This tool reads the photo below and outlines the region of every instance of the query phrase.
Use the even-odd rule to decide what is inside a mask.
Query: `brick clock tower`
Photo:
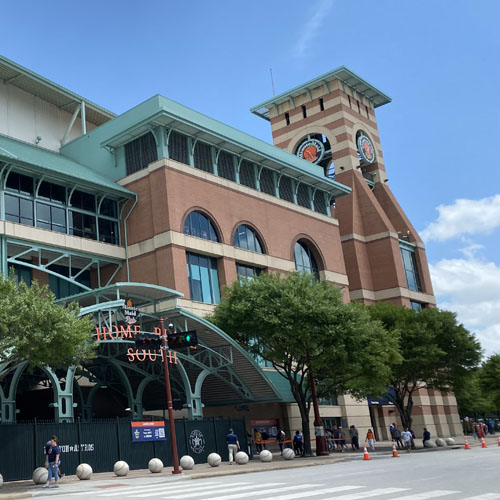
[[[310,162],[322,165],[325,174],[352,189],[352,194],[332,201],[332,214],[339,222],[343,253],[349,281],[350,300],[360,300],[367,304],[379,301],[390,301],[397,305],[418,309],[435,304],[425,251],[423,243],[389,187],[374,109],[390,102],[390,98],[346,68],[341,67],[252,108],[252,112],[270,121],[275,145]]]

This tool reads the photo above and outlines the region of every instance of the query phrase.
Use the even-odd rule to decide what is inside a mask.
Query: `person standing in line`
[[[232,428],[230,428],[228,433],[226,437],[226,441],[228,446],[229,458],[229,464],[232,465],[233,461],[234,458],[237,452],[240,447],[238,437],[234,432]]]
[[[351,442],[352,450],[359,450],[359,433],[355,425],[351,425],[349,430],[349,434],[351,439]]]
[[[293,439],[293,444],[296,456],[303,456],[304,454],[304,448],[303,437],[302,433],[298,430],[297,430]]]
[[[286,438],[286,435],[283,429],[279,428],[278,427],[277,438],[277,442],[278,442],[281,454],[283,454],[283,448],[284,442]]]
[[[340,452],[344,452],[347,448],[346,443],[346,434],[344,430],[343,430],[341,426],[339,426],[339,438]]]
[[[259,454],[262,450],[262,442],[261,444],[262,438],[261,433],[255,427],[254,432],[254,440],[256,449],[256,453]]]
[[[403,442],[405,449],[406,447],[407,452],[410,452],[411,447],[412,435],[408,428],[405,428],[401,435]]]
[[[265,431],[267,430],[262,430],[261,434],[262,440],[262,446],[264,450],[267,450],[267,442],[269,439],[269,434]]]
[[[423,437],[423,443],[425,447],[425,442],[431,439],[431,433],[426,429],[428,428],[424,428]]]
[[[50,487],[55,488],[59,488],[58,464],[61,452],[62,451],[53,437],[50,442],[50,446],[46,446],[46,453],[48,456],[48,474],[47,481],[43,488],[48,488]],[[54,477],[54,485],[51,486],[51,481]]]
[[[368,429],[368,431],[366,435],[366,441],[368,444],[370,448],[370,451],[374,452],[375,451],[375,447],[374,445],[375,441],[375,437],[373,431],[370,429]]]
[[[397,445],[398,449],[403,449],[403,444],[401,440],[401,432],[400,430],[396,425],[393,430],[393,438]]]

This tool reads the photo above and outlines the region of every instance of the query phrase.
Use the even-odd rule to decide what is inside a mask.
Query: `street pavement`
[[[471,500],[500,500],[500,448],[492,443],[485,449],[476,446],[467,451],[462,448],[437,450],[433,452],[400,452],[400,458],[394,458],[388,454],[374,454],[371,461],[364,461],[361,453],[350,455],[348,461],[303,467],[269,470],[254,473],[209,477],[200,474],[160,477],[153,475],[127,479],[117,478],[113,481],[97,481],[62,484],[58,490],[36,488],[29,493],[41,500],[58,499],[90,500],[99,499],[184,499],[199,500],[206,499],[229,500],[289,500],[307,498],[318,500],[337,498],[341,500],[360,500],[365,498],[415,500],[437,498]],[[234,466],[234,472],[243,471],[245,466]],[[300,460],[294,460],[294,465],[299,464]]]

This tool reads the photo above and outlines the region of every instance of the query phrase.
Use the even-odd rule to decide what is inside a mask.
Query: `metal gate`
[[[171,443],[168,428],[168,421],[165,421],[167,439],[163,441],[141,442],[132,442],[130,420],[108,420],[80,421],[72,423],[43,422],[39,421],[14,424],[0,424],[0,438],[2,452],[0,456],[0,472],[6,481],[30,479],[35,468],[45,464],[44,446],[53,434],[58,436],[62,447],[61,462],[61,471],[69,475],[74,474],[77,466],[81,463],[89,463],[94,472],[112,471],[114,463],[119,460],[125,460],[129,465],[131,470],[147,468],[149,460],[154,457],[160,458],[166,467],[172,465]],[[176,420],[175,425],[179,457],[183,455],[191,455],[196,463],[205,463],[208,455],[213,452],[219,453],[224,461],[228,460],[228,454],[225,438],[231,426],[239,438],[242,450],[248,449],[245,419],[212,419],[199,420]]]

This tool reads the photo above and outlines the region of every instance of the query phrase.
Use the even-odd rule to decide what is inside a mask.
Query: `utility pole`
[[[164,327],[164,317],[159,318],[161,333],[161,346],[165,380],[168,416],[169,421],[171,444],[173,463],[173,469],[172,474],[181,474],[181,471],[179,467],[179,461],[175,429],[175,423],[173,413],[172,397],[169,370],[169,365],[167,359],[167,352],[168,346],[167,337],[167,333]]]

